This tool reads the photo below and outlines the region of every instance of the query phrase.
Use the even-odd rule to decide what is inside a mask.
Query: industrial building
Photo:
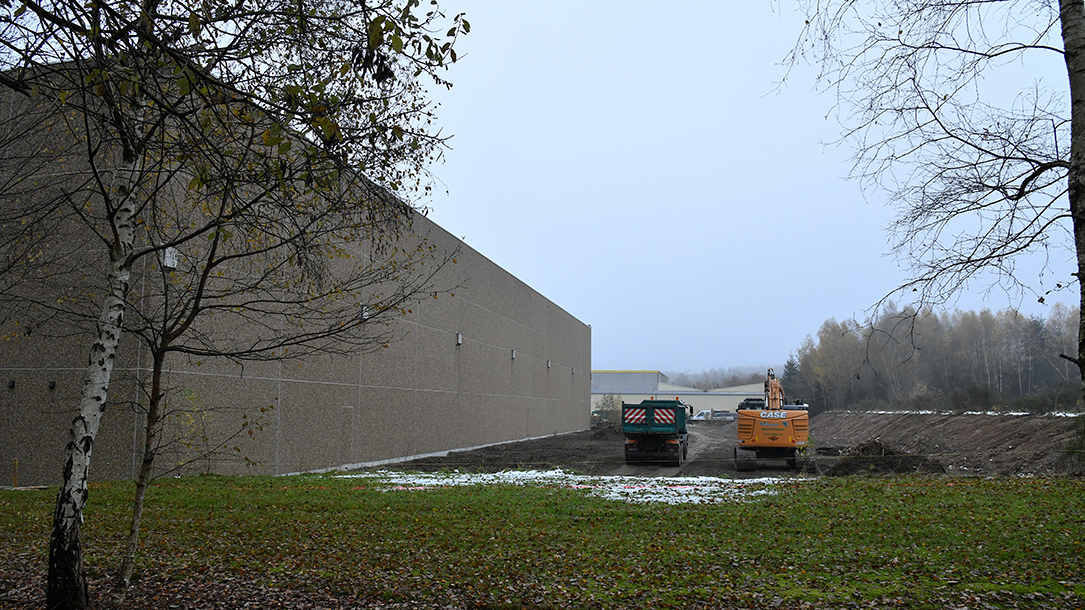
[[[455,263],[442,268],[434,282],[452,288],[416,304],[391,323],[392,340],[377,352],[246,363],[178,356],[167,360],[165,374],[172,414],[162,434],[156,473],[282,474],[376,465],[450,451],[583,430],[590,426],[591,328],[419,213],[406,239],[421,240],[436,253],[455,253]],[[0,316],[0,483],[0,485],[59,485],[72,422],[86,374],[91,335],[84,329],[20,324]],[[110,398],[93,449],[91,475],[94,480],[126,479],[135,477],[143,454],[144,394],[152,364],[140,342],[123,335],[109,388]],[[100,274],[101,253],[71,252],[74,262]],[[19,116],[18,98],[8,91],[1,119],[11,122]],[[67,238],[54,240],[61,249],[72,244]],[[38,167],[43,177],[56,168]]]
[[[184,466],[183,472],[278,474],[375,464],[454,450],[582,430],[589,427],[590,328],[551,301],[426,219],[420,219],[431,241],[460,250],[446,280],[459,287],[454,294],[420,304],[398,322],[398,338],[378,353],[358,357],[324,356],[303,362],[227,363],[180,361],[170,365],[166,378],[178,398],[192,403],[186,420],[175,422],[176,441],[203,451],[202,438],[219,439],[248,420],[255,422],[253,435],[243,434],[217,455]],[[0,342],[0,485],[18,478],[20,485],[59,484],[70,422],[75,411],[85,372],[88,346],[85,337],[37,340],[35,334]],[[141,457],[143,419],[132,405],[139,395],[140,376],[147,377],[150,367],[134,339],[122,342],[111,386],[113,405],[107,410],[94,449],[92,471],[95,480],[134,478]],[[181,466],[194,452],[177,450],[163,468]]]
[[[606,396],[614,396],[619,401],[634,403],[653,398],[676,398],[691,406],[694,413],[704,410],[720,410],[734,412],[741,401],[747,398],[764,398],[764,385],[760,383],[709,390],[703,390],[672,384],[664,373],[654,370],[621,371],[609,370],[593,370],[592,374],[591,389],[592,412],[599,410],[599,404]]]

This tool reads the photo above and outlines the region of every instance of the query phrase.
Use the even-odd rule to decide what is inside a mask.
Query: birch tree
[[[418,1],[230,2],[109,1],[96,3],[6,1],[0,21],[0,85],[25,98],[25,107],[44,108],[62,119],[68,150],[77,151],[79,160],[62,189],[13,198],[17,208],[34,211],[53,209],[67,221],[78,222],[97,243],[104,261],[84,387],[71,431],[50,541],[47,607],[84,608],[87,604],[80,538],[93,444],[103,414],[117,349],[131,306],[132,275],[136,261],[183,255],[192,268],[180,277],[163,274],[157,302],[172,312],[150,325],[148,316],[127,325],[154,337],[161,357],[174,351],[238,358],[268,358],[373,342],[372,315],[394,316],[404,303],[429,289],[427,272],[410,271],[422,256],[437,256],[422,244],[404,260],[396,241],[409,233],[415,208],[383,194],[388,189],[410,199],[429,190],[426,166],[440,156],[445,138],[433,126],[434,114],[420,77],[445,86],[442,69],[456,59],[453,42],[470,28],[461,15],[448,19],[434,6],[422,7]],[[241,345],[225,346],[197,322],[208,316],[245,326]],[[52,306],[40,285],[27,301],[41,310],[72,311],[74,305]],[[138,535],[138,502],[132,530]],[[319,312],[322,326],[308,325]],[[154,435],[149,411],[147,435]]]
[[[934,312],[887,309],[866,328],[856,323],[827,320],[815,338],[807,338],[788,367],[790,380],[799,385],[793,390],[811,393],[813,408],[847,408],[866,403],[894,409],[965,409],[994,407],[1043,412],[1072,408],[1081,389],[1068,361],[1055,357],[1044,358],[1042,354],[1056,354],[1076,340],[1078,311],[1056,303],[1047,319],[1029,318],[1014,310]],[[888,371],[874,376],[872,369]]]
[[[836,94],[844,127],[842,140],[855,148],[852,176],[869,188],[884,190],[897,210],[894,251],[915,273],[899,292],[916,298],[916,311],[945,302],[965,287],[978,285],[1044,301],[1051,292],[1074,288],[1085,269],[1085,4],[1078,0],[935,0],[872,2],[859,0],[799,0],[807,22],[789,62],[814,61],[821,68],[819,84]],[[1035,276],[1027,276],[1018,268],[1022,254],[1077,261],[1074,277],[1053,277],[1048,264]],[[1079,376],[1085,379],[1085,334],[1079,334],[1077,352],[1061,354],[1077,366]]]
[[[214,201],[219,208],[217,231],[206,239],[186,240],[152,263],[127,302],[131,319],[124,328],[142,341],[151,362],[149,381],[145,385],[143,454],[137,477],[132,521],[114,596],[116,603],[124,600],[134,568],[145,492],[152,480],[170,471],[155,468],[155,460],[172,439],[159,437],[168,419],[185,407],[171,406],[163,377],[167,357],[186,356],[191,360],[226,358],[236,361],[294,360],[318,353],[360,356],[375,352],[393,340],[389,321],[407,312],[412,304],[447,291],[436,284],[436,275],[457,253],[437,250],[425,237],[410,234],[411,215],[415,214],[362,180],[338,184],[321,206],[315,208],[293,189],[261,198],[240,194],[252,189],[235,185],[238,168],[216,184],[201,186],[191,203]],[[149,220],[148,233],[166,240],[172,227],[193,216],[191,206],[182,206],[186,213],[177,219],[163,215]],[[226,220],[221,209],[254,209]],[[205,440],[220,449],[229,436]],[[260,202],[248,207],[239,197]],[[312,260],[332,256],[331,262]]]

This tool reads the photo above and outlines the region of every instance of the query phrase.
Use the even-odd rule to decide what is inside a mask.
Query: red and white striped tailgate
[[[675,421],[675,409],[655,409],[654,414],[655,423],[660,424],[673,424]]]
[[[642,424],[646,422],[646,410],[643,408],[627,408],[624,413],[624,422],[630,424]]]

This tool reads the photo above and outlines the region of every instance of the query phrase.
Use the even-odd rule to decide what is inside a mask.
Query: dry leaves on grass
[[[178,580],[154,577],[140,579],[132,585],[122,608],[126,610],[220,610],[224,609],[323,610],[457,610],[467,607],[463,604],[426,601],[388,601],[374,598],[338,595],[318,587],[267,586],[234,575],[208,572],[197,577]],[[9,570],[0,573],[0,610],[19,610],[45,607],[45,581],[42,569],[13,572]],[[106,577],[89,578],[90,610],[111,608],[109,601],[113,586]]]

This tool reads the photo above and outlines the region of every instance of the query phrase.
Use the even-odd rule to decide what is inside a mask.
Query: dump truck
[[[734,453],[735,468],[739,471],[752,471],[757,469],[759,459],[786,460],[788,466],[795,469],[801,460],[805,460],[809,439],[809,419],[808,406],[804,404],[788,404],[782,386],[771,368],[767,370],[764,399],[749,399],[742,401],[737,408],[737,441]]]
[[[664,463],[680,467],[688,455],[688,436],[686,424],[687,415],[691,409],[679,399],[669,400],[658,400],[653,398],[639,403],[622,403],[622,431],[625,437],[625,460],[627,464],[636,463]]]

